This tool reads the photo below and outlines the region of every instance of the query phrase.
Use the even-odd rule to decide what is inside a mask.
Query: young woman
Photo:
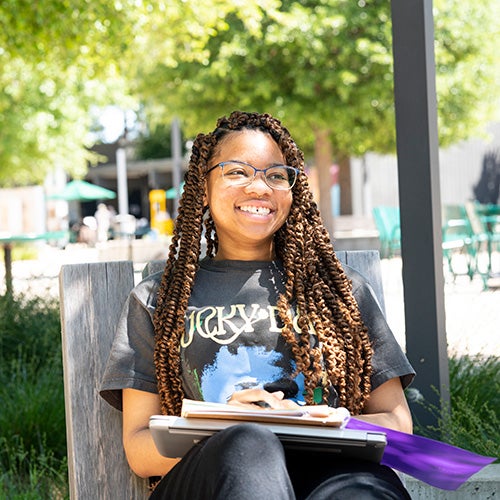
[[[191,499],[368,498],[410,498],[395,473],[387,467],[355,460],[337,460],[332,455],[285,450],[274,434],[254,424],[235,425],[194,446],[182,460],[158,454],[147,425],[152,414],[179,414],[183,398],[250,406],[261,400],[276,409],[316,403],[347,407],[353,415],[396,430],[412,432],[411,417],[403,392],[415,374],[390,331],[369,285],[357,272],[339,263],[310,191],[304,168],[303,155],[282,123],[267,114],[236,112],[219,120],[213,133],[198,135],[194,143],[170,250],[164,273],[149,277],[133,290],[124,309],[100,393],[114,406],[123,410],[123,441],[130,467],[141,477],[162,476],[151,498]],[[203,235],[206,239],[206,255],[200,259]]]

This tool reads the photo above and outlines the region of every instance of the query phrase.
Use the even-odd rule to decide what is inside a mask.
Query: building
[[[168,189],[174,186],[174,161],[170,158],[161,159],[139,160],[134,159],[134,147],[126,147],[126,166],[129,213],[138,218],[144,217],[149,218],[150,213],[149,198],[149,192],[154,189]],[[114,191],[118,192],[117,152],[120,146],[119,141],[108,144],[98,144],[93,147],[93,151],[102,156],[103,160],[96,166],[89,168],[85,180]],[[82,216],[91,215],[95,212],[96,206],[95,202],[82,203]],[[184,172],[187,167],[187,162],[183,158],[180,176],[181,180]],[[109,202],[118,212],[118,199]]]

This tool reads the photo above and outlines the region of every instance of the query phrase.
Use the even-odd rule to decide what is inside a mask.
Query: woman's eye
[[[226,170],[224,173],[225,176],[240,177],[246,177],[249,175],[248,174],[244,168],[238,167],[234,167],[236,168],[231,168]]]
[[[270,180],[279,181],[288,181],[288,177],[286,174],[278,172],[273,172],[267,176]]]
[[[284,181],[288,182],[288,174],[286,171],[280,170],[271,170],[273,171],[269,171],[266,177],[271,180],[280,182]]]

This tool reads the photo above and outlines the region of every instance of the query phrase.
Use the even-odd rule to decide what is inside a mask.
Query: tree
[[[75,176],[84,176],[88,161],[95,160],[86,147],[91,145],[88,133],[90,126],[89,108],[93,105],[106,104],[126,94],[125,84],[118,72],[115,55],[126,48],[127,41],[133,37],[127,12],[119,2],[88,2],[84,0],[46,0],[33,3],[20,0],[3,0],[0,4],[0,148],[0,185],[21,185],[43,181],[47,172],[58,166]]]
[[[211,127],[215,117],[238,108],[271,112],[285,122],[308,155],[314,156],[321,176],[323,215],[329,215],[329,167],[334,160],[341,163],[344,174],[350,157],[367,151],[386,152],[394,150],[394,126],[390,6],[386,0],[247,0],[190,2],[179,0],[121,0],[113,3],[96,0],[47,0],[31,3],[20,0],[3,0],[0,9],[0,184],[24,183],[43,178],[46,171],[59,164],[75,176],[82,175],[89,159],[87,133],[90,126],[89,109],[92,105],[124,103],[124,107],[134,107],[139,100],[145,107],[151,130],[177,116],[182,120],[187,135]],[[497,94],[493,69],[498,67],[494,44],[499,35],[499,3],[482,0],[435,0],[436,22],[436,48],[441,140],[442,145],[468,137],[486,122]]]
[[[42,182],[47,172],[59,165],[76,178],[84,175],[89,162],[96,160],[87,148],[93,144],[87,132],[91,129],[92,121],[89,111],[92,107],[113,104],[126,108],[139,107],[129,88],[137,88],[143,73],[160,61],[173,65],[178,57],[186,61],[204,61],[206,41],[216,32],[225,29],[227,12],[237,10],[245,20],[247,30],[258,25],[261,0],[228,3],[220,0],[207,0],[203,2],[186,2],[179,0],[153,0],[149,1],[123,0],[112,2],[97,0],[41,0],[33,3],[22,0],[1,0],[0,10],[0,186]],[[268,6],[275,0],[262,0]]]
[[[306,151],[314,154],[320,177],[322,213],[331,229],[329,194],[330,179],[329,168],[334,159],[341,164],[341,172],[347,172],[349,157],[369,151],[389,153],[395,146],[390,4],[382,0],[352,2],[351,0],[301,1],[284,0],[279,7],[266,9],[258,29],[249,30],[237,12],[230,12],[219,26],[214,28],[202,50],[204,57],[191,60],[180,58],[157,61],[142,73],[138,90],[152,113],[158,117],[180,116],[188,133],[208,127],[216,117],[237,108],[268,111],[283,119]],[[498,16],[491,20],[491,4],[484,0],[463,2],[456,0],[436,0],[436,24],[439,102],[442,145],[462,139],[474,132],[487,115],[489,99],[485,99],[485,94],[493,91],[492,67],[482,61],[492,62],[493,32],[498,29]],[[473,73],[475,78],[461,79]]]

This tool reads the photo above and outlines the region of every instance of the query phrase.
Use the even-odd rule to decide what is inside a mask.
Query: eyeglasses
[[[284,165],[273,165],[261,170],[243,161],[231,160],[229,161],[221,162],[213,166],[207,170],[207,174],[216,168],[220,166],[223,179],[229,184],[233,186],[248,186],[253,182],[258,172],[263,174],[266,185],[273,189],[280,190],[290,190],[295,184],[299,170],[296,168]]]

